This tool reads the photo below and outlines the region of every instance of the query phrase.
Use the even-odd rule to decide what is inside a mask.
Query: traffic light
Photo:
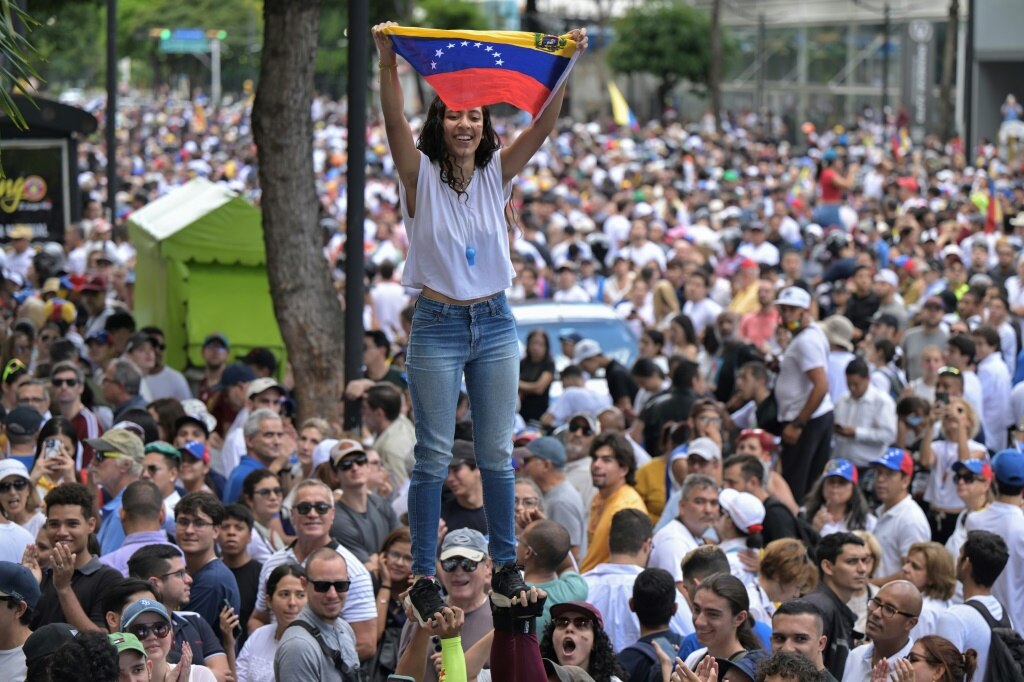
[[[168,40],[171,38],[172,32],[169,28],[163,28],[160,33],[160,40]]]
[[[227,32],[224,30],[219,30],[216,35],[217,39],[222,41],[226,39],[227,37]]]

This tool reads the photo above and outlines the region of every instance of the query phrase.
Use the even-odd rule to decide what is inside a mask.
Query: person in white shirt
[[[558,428],[565,425],[572,415],[582,413],[597,414],[604,409],[611,406],[611,397],[606,394],[598,394],[587,387],[581,369],[576,365],[569,365],[561,370],[560,377],[563,387],[563,393],[549,407],[540,419],[543,426]]]
[[[628,245],[620,251],[621,255],[632,262],[638,271],[650,264],[657,265],[659,272],[664,272],[666,268],[666,259],[664,249],[648,239],[648,225],[642,220],[633,220],[630,230]]]
[[[613,515],[609,537],[610,558],[582,575],[588,586],[588,600],[604,615],[607,633],[616,652],[638,641],[640,635],[640,627],[636,615],[629,607],[636,578],[644,569],[648,562],[652,545],[652,524],[645,513],[634,509],[624,509]],[[685,636],[693,632],[692,615],[688,604],[681,593],[676,593],[677,609],[670,622],[670,630]]]
[[[988,325],[981,325],[972,332],[972,337],[975,343],[975,356],[977,360],[977,374],[982,386],[983,420],[985,428],[986,444],[990,450],[997,451],[1004,449],[1007,444],[1007,432],[1014,421],[1011,404],[1011,394],[1012,378],[1009,370],[1000,353],[1000,338],[996,329]]]
[[[827,376],[830,396],[834,404],[848,392],[845,373],[847,367],[856,357],[852,352],[854,347],[852,341],[854,330],[852,323],[845,317],[841,315],[834,315],[825,319],[821,324],[822,329],[828,339],[830,348],[827,361]]]
[[[730,564],[731,574],[742,580],[745,586],[756,584],[757,573],[749,570],[741,560],[741,553],[764,546],[761,537],[765,514],[764,504],[751,493],[741,492],[731,488],[721,489],[719,496],[719,502],[722,512],[714,524],[714,528],[719,538],[719,547],[725,552]]]
[[[738,249],[738,254],[751,259],[760,264],[772,266],[778,266],[780,256],[778,248],[766,240],[765,228],[761,222],[751,222],[744,226],[744,241]]]
[[[991,644],[991,630],[979,608],[984,608],[997,623],[1008,618],[1008,614],[992,592],[993,585],[1006,567],[1009,557],[1007,545],[1003,538],[995,533],[983,530],[969,532],[957,556],[956,568],[957,576],[963,586],[964,603],[951,606],[940,614],[935,626],[935,634],[949,640],[961,653],[973,648],[977,653],[977,664],[976,673],[972,679],[979,682],[984,678]]]
[[[379,264],[378,273],[380,279],[370,288],[370,299],[381,329],[391,341],[404,337],[405,333],[401,324],[401,312],[409,305],[409,298],[400,282],[395,280],[395,264],[389,260],[385,260]]]
[[[826,371],[829,343],[823,331],[813,323],[810,315],[811,297],[807,290],[794,286],[782,290],[775,302],[780,312],[781,326],[789,330],[793,336],[781,358],[775,389],[779,423],[784,424],[781,435],[783,444],[781,455],[782,473],[797,500],[803,499],[820,475],[831,454],[834,418]]]
[[[1019,628],[1024,622],[1024,511],[1021,507],[1021,494],[1024,490],[1024,453],[1017,450],[1005,450],[993,457],[992,464],[996,493],[995,501],[987,508],[973,513],[968,517],[965,526],[969,537],[972,530],[986,530],[997,534],[1006,541],[1010,558],[1005,569],[993,586],[992,593],[1008,611],[1011,619]]]
[[[695,331],[698,337],[702,337],[706,328],[714,323],[718,316],[723,311],[722,307],[708,296],[708,290],[710,279],[706,272],[697,270],[688,277],[685,289],[686,301],[683,306],[682,312],[690,318],[694,326]]]
[[[645,328],[654,326],[655,322],[653,299],[646,281],[639,277],[634,283],[627,297],[615,305],[614,310],[617,316],[626,321],[631,331],[639,338]]]
[[[711,477],[701,474],[689,474],[684,481],[681,490],[681,497],[678,507],[678,516],[654,534],[653,548],[647,565],[652,568],[662,568],[672,575],[678,589],[683,592],[682,560],[690,551],[702,545],[704,533],[712,526],[719,515],[718,492],[717,484]]]
[[[896,580],[888,583],[869,601],[866,634],[871,641],[852,650],[847,659],[842,680],[859,682],[873,679],[872,670],[884,658],[890,661],[888,671],[895,672],[892,661],[906,657],[915,642],[909,634],[918,621],[922,606],[922,600],[919,590],[907,580]]]
[[[967,537],[966,520],[973,513],[986,508],[991,500],[994,477],[990,463],[983,459],[972,459],[964,461],[956,461],[952,466],[958,496],[964,505],[964,509],[957,517],[953,532],[944,545],[952,557],[959,557],[960,549]],[[962,597],[962,585],[958,590],[958,596]]]
[[[954,530],[957,517],[964,509],[964,505],[958,494],[958,486],[952,468],[955,462],[976,459],[987,460],[988,454],[984,445],[974,440],[980,427],[977,416],[967,401],[962,398],[950,398],[948,405],[938,404],[930,414],[924,430],[919,452],[919,464],[930,472],[923,500],[929,503],[933,539],[944,544]],[[933,424],[940,420],[942,440],[933,441]]]
[[[941,614],[951,606],[956,587],[956,578],[954,560],[942,544],[935,542],[920,542],[912,545],[908,552],[902,568],[903,577],[915,585],[922,595],[922,608],[918,622],[910,633],[915,640],[928,635],[936,635],[936,624]]]
[[[924,399],[931,403],[935,401],[938,373],[944,362],[941,349],[936,346],[928,346],[921,352],[920,361],[920,376],[912,380],[909,385],[911,394]]]
[[[556,290],[553,295],[553,301],[563,303],[581,303],[590,302],[590,297],[585,290],[577,283],[577,274],[575,266],[571,262],[567,262],[560,265],[557,269]]]
[[[849,392],[835,404],[835,444],[833,453],[835,457],[848,459],[855,465],[862,468],[884,453],[888,445],[895,441],[897,433],[897,417],[895,403],[889,395],[872,384],[867,365],[861,358],[855,358],[846,368],[846,382]]]
[[[983,316],[986,324],[997,330],[999,336],[1001,354],[1012,377],[1016,371],[1017,354],[1019,349],[1017,338],[1016,322],[1009,317],[1009,303],[1001,292],[999,295],[993,295],[989,296]]]
[[[875,476],[875,495],[882,503],[877,511],[878,521],[874,533],[882,548],[882,557],[876,570],[878,577],[871,581],[880,586],[900,578],[903,559],[914,542],[925,542],[931,540],[931,529],[924,513],[909,493],[909,489],[915,465],[910,454],[900,448],[889,448],[886,454],[871,463]]]

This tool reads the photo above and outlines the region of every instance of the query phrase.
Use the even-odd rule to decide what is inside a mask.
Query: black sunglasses
[[[463,557],[452,557],[441,561],[441,565],[443,570],[448,573],[454,572],[460,565],[464,572],[469,573],[474,572],[479,564],[479,562]]]
[[[312,584],[314,591],[318,593],[325,593],[329,591],[331,587],[334,587],[335,591],[340,594],[348,591],[351,584],[349,580],[323,581],[309,580],[310,584]]]
[[[167,637],[170,632],[170,626],[165,622],[148,625],[142,624],[131,626],[128,631],[137,637],[140,641],[146,639],[151,633],[160,639]]]
[[[13,489],[17,491],[23,491],[27,486],[29,482],[21,478],[10,482],[0,483],[0,493],[6,493]]]
[[[357,464],[364,466],[368,463],[368,457],[364,454],[359,454],[354,456],[346,457],[341,460],[335,465],[338,470],[347,471]]]
[[[976,474],[966,472],[962,473],[955,474],[954,479],[955,482],[963,482],[969,484],[976,482],[979,478]],[[0,490],[2,490],[1,486]]]
[[[593,434],[593,430],[589,424],[581,422],[577,422],[575,423],[570,423],[569,428],[569,432],[581,431],[584,436],[589,436]]]
[[[325,502],[319,502],[313,503],[307,502],[304,502],[294,505],[293,509],[303,516],[309,515],[311,511],[315,510],[318,515],[323,516],[327,514],[332,509],[332,505]]]
[[[77,386],[79,382],[78,382],[77,378],[69,378],[67,379],[53,379],[52,383],[54,387],[59,387],[64,386],[73,387]]]

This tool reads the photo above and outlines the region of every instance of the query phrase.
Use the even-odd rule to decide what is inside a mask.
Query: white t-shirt
[[[700,336],[707,326],[713,325],[722,311],[722,307],[710,298],[706,298],[698,302],[688,301],[685,302],[682,310],[692,321],[696,334]]]
[[[402,215],[409,239],[409,251],[402,278],[403,285],[417,289],[427,287],[456,300],[467,300],[489,296],[508,289],[514,277],[509,251],[504,208],[511,195],[511,184],[502,185],[501,152],[496,150],[487,166],[476,168],[463,195],[459,196],[440,179],[439,169],[421,152],[415,196],[415,218],[408,214],[408,201],[405,184],[400,184]],[[475,255],[470,259],[467,249],[473,249]]]
[[[7,682],[24,682],[27,672],[26,660],[21,646],[11,649],[0,650],[0,668],[3,672],[4,678]]]
[[[805,373],[816,368],[826,369],[828,360],[829,345],[825,335],[818,326],[812,324],[793,338],[782,357],[779,374],[776,383],[775,394],[778,405],[778,417],[781,423],[791,421],[797,417],[804,406],[814,386]],[[830,396],[827,391],[811,418],[817,418],[833,410],[833,404]]]
[[[35,537],[22,527],[14,522],[5,521],[0,523],[0,561],[5,561],[17,564],[21,563],[26,546],[30,545],[35,543]]]
[[[844,672],[841,678],[844,682],[869,682],[872,678],[872,670],[873,644],[869,643],[857,647],[850,652],[846,661]],[[913,646],[914,642],[913,638],[908,638],[906,645],[895,654],[889,658],[890,660],[906,658]],[[891,662],[889,669],[891,674],[893,669]]]
[[[653,538],[653,546],[648,562],[648,568],[660,568],[669,572],[677,583],[683,580],[681,562],[688,552],[696,548],[702,544],[681,521],[676,518],[658,531]]]
[[[972,680],[980,681],[984,678],[991,641],[991,631],[983,616],[972,607],[966,604],[958,604],[950,607],[939,614],[934,631],[938,635],[948,640],[962,652],[972,647],[977,653],[977,668]],[[993,595],[971,597],[968,601],[978,602],[987,608],[990,614],[997,622],[1003,618],[1003,607]]]
[[[876,571],[877,576],[887,576],[900,571],[903,561],[911,545],[917,542],[928,542],[931,538],[931,530],[926,516],[914,499],[909,495],[886,511],[880,506],[877,511],[878,521],[874,533],[882,548],[882,558]]]
[[[275,637],[277,625],[269,624],[260,627],[251,633],[244,644],[237,660],[237,682],[275,682],[273,666],[278,641]]]
[[[1024,511],[1018,506],[996,501],[985,509],[973,512],[968,516],[965,526],[968,533],[972,530],[985,530],[995,533],[1004,539],[1009,549],[1009,559],[1005,568],[996,581],[993,587],[993,595],[1008,609],[1013,623],[1018,625],[1024,623]]]
[[[954,473],[952,466],[959,459],[957,442],[944,441],[933,441],[931,446],[935,457],[935,461],[929,474],[924,496],[925,501],[940,509],[951,510],[962,510],[964,506],[963,502],[957,494]],[[973,457],[988,459],[987,451],[984,445],[973,440],[968,440],[968,447]]]
[[[917,624],[910,633],[912,638],[916,640],[928,635],[938,634],[936,630],[938,621],[943,612],[949,609],[952,604],[952,600],[940,600],[925,596],[923,596],[922,605],[922,610]]]

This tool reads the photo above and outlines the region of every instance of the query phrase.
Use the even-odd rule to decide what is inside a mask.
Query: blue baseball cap
[[[974,458],[966,460],[954,462],[951,466],[952,470],[956,473],[966,470],[989,481],[993,480],[994,477],[992,468],[988,461],[978,458]]]
[[[998,453],[992,460],[992,468],[996,481],[1002,484],[1015,487],[1024,486],[1024,452],[1014,449],[1007,449]]]
[[[171,626],[172,622],[165,606],[161,603],[153,600],[143,598],[136,601],[125,608],[122,614],[120,626],[123,631],[127,630],[138,617],[145,613],[153,613],[159,615]]]
[[[560,469],[564,467],[566,463],[566,454],[564,446],[558,439],[549,436],[545,436],[536,439],[530,442],[526,445],[526,449],[535,457],[549,461],[556,468]]]
[[[11,597],[19,601],[25,601],[30,608],[34,609],[37,605],[41,595],[39,585],[30,571],[22,565],[12,562],[0,561],[0,597]]]
[[[872,466],[881,466],[894,471],[900,471],[908,476],[912,476],[914,469],[914,463],[912,458],[909,453],[899,448],[892,447],[888,449],[884,455],[870,462]],[[1024,468],[1021,472],[1024,473]]]
[[[210,456],[208,448],[204,443],[193,440],[189,440],[177,450],[183,454],[188,454],[197,460],[201,460],[206,464],[210,464]]]
[[[250,366],[240,363],[235,363],[224,369],[220,382],[212,389],[215,391],[220,391],[232,386],[253,381],[257,377]]]
[[[836,458],[828,462],[823,473],[823,478],[832,477],[837,477],[842,478],[852,483],[857,484],[859,475],[856,467],[848,460],[844,458]]]

